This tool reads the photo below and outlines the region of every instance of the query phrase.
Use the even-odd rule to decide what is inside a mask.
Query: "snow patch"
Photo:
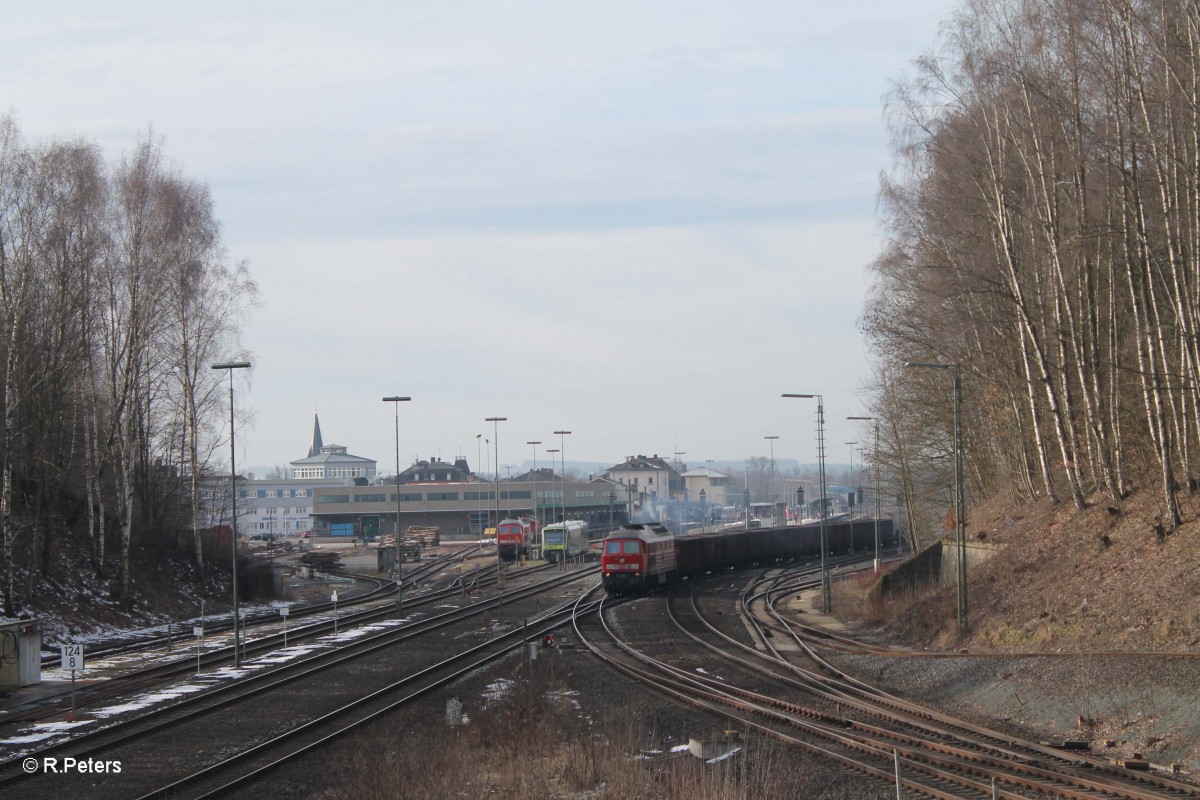
[[[486,686],[483,694],[487,706],[502,701],[510,692],[514,684],[511,680],[502,678]]]
[[[140,710],[156,704],[175,699],[188,694],[205,690],[205,686],[185,683],[168,689],[157,690],[143,695],[136,696],[128,702],[117,705],[104,707],[88,712],[95,718],[103,719],[127,712]]]
[[[738,747],[722,755],[709,759],[704,763],[708,764],[715,764],[730,758],[740,752],[742,748]]]

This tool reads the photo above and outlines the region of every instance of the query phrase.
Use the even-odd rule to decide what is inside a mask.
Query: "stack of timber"
[[[400,556],[403,561],[419,561],[421,557],[422,545],[421,541],[411,538],[406,535],[401,543]],[[395,550],[396,544],[395,535],[380,537],[378,544],[378,549],[382,551]]]
[[[423,547],[432,547],[440,544],[440,529],[435,526],[409,526],[405,532],[405,539],[415,539],[421,543]]]
[[[339,552],[333,551],[307,551],[299,558],[299,562],[304,565],[320,570],[327,571],[340,569],[341,565],[340,561],[341,557]]]

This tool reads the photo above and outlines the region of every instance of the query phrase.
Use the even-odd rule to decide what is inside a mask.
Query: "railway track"
[[[69,754],[72,758],[121,762],[126,767],[119,778],[92,785],[86,797],[174,796],[207,797],[226,793],[321,746],[349,734],[470,671],[494,661],[568,619],[570,603],[540,611],[530,629],[514,626],[469,646],[446,647],[462,637],[479,638],[479,617],[503,606],[525,603],[581,579],[594,580],[595,567],[556,572],[533,586],[508,588],[504,593],[416,622],[384,625],[343,648],[307,658],[119,724],[0,764],[0,787],[35,797],[48,788],[55,797],[72,793],[80,779],[76,776],[22,774],[23,760],[54,758]],[[242,733],[247,721],[276,713],[279,708],[287,708],[286,725],[267,725]],[[404,654],[404,667],[397,670],[397,655]]]
[[[222,615],[218,618],[199,617],[191,620],[167,624],[162,632],[155,628],[87,643],[88,660],[138,652],[176,644],[185,645],[194,639],[193,628],[202,625],[207,636],[232,631],[232,619]],[[375,576],[344,572],[339,574],[370,585],[370,589],[354,591],[339,599],[339,609],[372,602],[396,594],[396,581]],[[477,545],[463,551],[446,553],[417,565],[405,579],[406,585],[429,573],[431,565],[434,572],[449,562],[461,561],[481,549]],[[242,611],[239,622],[243,630],[278,622],[278,611]],[[293,619],[329,613],[334,605],[330,600],[293,606],[290,614]],[[41,657],[42,669],[53,669],[61,664],[60,653],[48,652]]]
[[[683,598],[678,590],[665,598],[648,598],[637,605],[659,604],[656,617],[670,620],[665,626],[655,625],[654,653],[671,652],[672,659],[652,656],[628,639],[602,610],[596,617],[597,632],[589,635],[587,623],[577,622],[577,634],[590,650],[623,673],[677,699],[890,784],[899,777],[907,796],[1006,798],[1043,797],[1078,798],[1200,798],[1197,786],[1118,767],[1073,751],[1068,753],[976,726],[888,695],[831,667],[797,637],[783,644],[779,633],[788,627],[773,610],[772,594],[794,592],[808,583],[819,585],[819,576],[788,574],[755,580],[736,600],[760,647],[747,646],[708,618],[694,584]],[[664,631],[709,655],[705,667],[681,668],[683,644],[668,645]],[[622,632],[635,627],[626,619],[618,622]]]
[[[336,617],[327,616],[335,609],[332,602],[312,605],[307,613],[295,616],[312,620],[307,623],[265,633],[254,638],[243,633],[241,652],[244,661],[278,649],[286,643],[293,645],[319,637],[342,628],[378,622],[394,615],[391,603],[380,607],[379,603],[396,595],[396,582],[388,580],[375,590],[360,593],[356,600],[339,603]],[[79,687],[75,701],[77,706],[92,704],[158,685],[171,679],[217,668],[233,660],[233,645],[218,645],[202,650],[198,660],[193,651],[160,663],[132,670],[114,679]],[[72,702],[70,692],[65,690],[58,695],[45,698],[29,708],[13,710],[2,719],[5,727],[54,717],[66,711]],[[418,594],[409,594],[405,609],[415,610],[463,596],[468,583],[464,576],[452,582],[451,587],[439,590],[424,590]],[[448,564],[463,559],[469,554],[451,554],[428,562],[405,574],[405,587],[409,588],[427,579]],[[494,560],[471,578],[472,589],[485,588],[497,583]],[[524,574],[529,575],[552,569],[551,565],[524,569]],[[270,621],[278,628],[279,616],[272,615]],[[144,648],[135,647],[133,652],[145,652]]]

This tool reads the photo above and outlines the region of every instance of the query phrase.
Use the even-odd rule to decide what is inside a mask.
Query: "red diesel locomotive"
[[[509,518],[500,521],[497,526],[497,543],[500,559],[507,561],[511,561],[530,556],[530,549],[536,541],[537,531],[537,522],[533,517],[524,516],[517,518]]]
[[[664,584],[676,571],[675,537],[662,525],[651,523],[628,523],[604,538],[601,559],[601,569],[604,588],[611,593],[643,590],[647,588]]]

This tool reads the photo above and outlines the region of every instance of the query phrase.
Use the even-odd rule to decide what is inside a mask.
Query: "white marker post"
[[[74,722],[75,702],[75,685],[76,671],[84,669],[84,650],[82,644],[61,644],[60,653],[62,669],[71,669],[71,707],[67,717],[68,722]]]
[[[287,646],[287,621],[289,614],[289,608],[285,606],[279,609],[282,617],[284,625],[283,629],[284,637],[283,641],[285,649]]]
[[[332,594],[332,601],[334,605],[334,630],[336,636],[338,632],[338,627],[337,604],[338,596],[336,590]]]
[[[203,626],[194,626],[193,630],[193,634],[197,639],[197,675],[201,674],[201,654],[204,631]]]

